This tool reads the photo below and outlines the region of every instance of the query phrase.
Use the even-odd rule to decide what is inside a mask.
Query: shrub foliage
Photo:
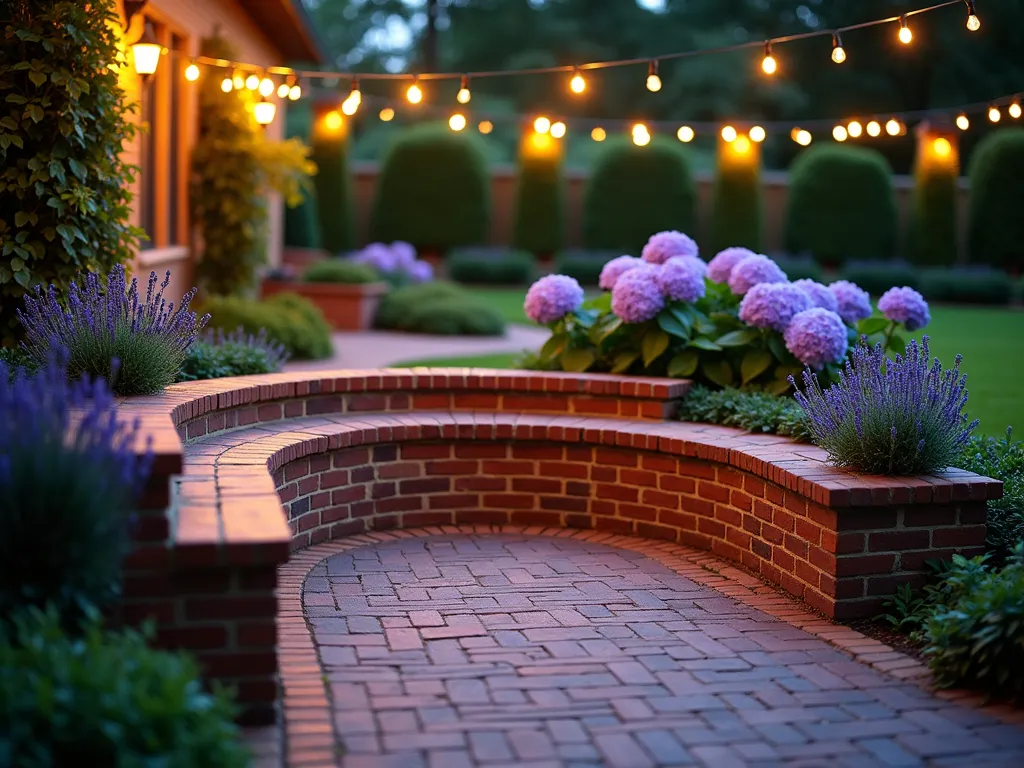
[[[225,335],[222,329],[217,329],[192,346],[183,364],[178,377],[180,381],[191,381],[235,376],[264,374],[280,371],[289,356],[283,345],[268,340],[265,328],[256,334],[246,333],[242,328]]]
[[[244,332],[256,334],[265,329],[267,339],[283,346],[290,356],[299,359],[322,359],[332,355],[330,329],[319,309],[305,298],[292,293],[281,293],[263,301],[255,301],[233,296],[211,298],[204,302],[204,309],[212,314],[211,327],[229,331],[241,328]]]
[[[348,161],[348,138],[347,131],[332,133],[320,129],[317,123],[312,134],[312,159],[316,164],[318,171],[314,179],[316,221],[320,235],[320,245],[334,255],[351,250],[355,243],[353,214],[352,209],[353,193]]]
[[[540,255],[549,255],[559,250],[563,244],[565,212],[561,157],[560,153],[537,155],[527,153],[520,156],[513,231],[513,246],[517,249]]]
[[[957,260],[958,228],[957,204],[959,168],[952,153],[944,158],[938,157],[932,151],[928,141],[918,149],[914,173],[914,187],[911,205],[911,217],[909,237],[909,256],[911,261],[917,264],[932,266],[951,265]]]
[[[344,259],[332,258],[311,264],[302,275],[302,279],[307,282],[351,284],[363,284],[375,282],[380,279],[377,272],[369,265],[356,263]]]
[[[457,283],[483,285],[525,285],[533,279],[536,268],[536,259],[531,252],[524,250],[510,250],[498,248],[467,248],[454,251],[447,256],[446,263],[449,278]]]
[[[1020,215],[1024,207],[1024,128],[1010,128],[998,131],[985,138],[975,150],[970,170],[969,230],[968,234],[971,261],[989,264],[1016,272],[1024,270],[1024,218]]]
[[[741,246],[759,253],[761,248],[763,220],[759,150],[754,146],[744,153],[737,152],[734,143],[719,142],[717,169],[712,195],[710,246],[715,253],[727,247]]]
[[[392,291],[382,300],[376,319],[377,328],[438,335],[464,335],[497,336],[505,332],[505,323],[499,314],[483,300],[476,297],[469,291],[451,283],[434,282],[409,286]]]
[[[809,441],[810,437],[803,410],[793,398],[777,396],[762,392],[747,392],[729,388],[718,390],[698,385],[689,391],[681,404],[679,418],[684,421],[701,422],[741,428],[752,432],[790,436],[797,440]]]

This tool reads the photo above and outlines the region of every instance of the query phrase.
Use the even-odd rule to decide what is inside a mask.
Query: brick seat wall
[[[697,546],[744,565],[835,619],[870,616],[899,582],[924,580],[926,558],[979,552],[985,537],[985,503],[1001,494],[1001,483],[958,470],[916,479],[859,476],[830,467],[819,449],[775,436],[752,435],[730,428],[667,421],[688,389],[687,382],[613,377],[507,372],[417,371],[274,375],[176,385],[158,397],[127,400],[121,408],[143,420],[158,455],[139,544],[128,562],[124,611],[129,621],[155,616],[162,643],[196,651],[207,674],[238,686],[250,721],[269,720],[276,697],[275,570],[291,550],[338,537],[394,528],[467,524],[594,528]]]

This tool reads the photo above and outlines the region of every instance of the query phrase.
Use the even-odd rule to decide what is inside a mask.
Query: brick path
[[[730,597],[686,569],[673,569],[640,552],[568,537],[456,534],[392,540],[339,552],[312,566],[303,588],[304,612],[318,650],[345,768],[461,768],[465,766],[548,768],[780,765],[821,766],[1024,766],[1024,729],[925,690],[877,668],[905,669],[913,663],[877,643],[804,614],[817,628],[813,634]],[[822,638],[861,637],[862,660],[856,660]],[[283,661],[287,702],[289,661]]]

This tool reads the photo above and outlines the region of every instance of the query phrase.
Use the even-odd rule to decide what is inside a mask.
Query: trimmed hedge
[[[973,262],[986,263],[1015,272],[1024,269],[1024,155],[1024,128],[1008,128],[996,132],[985,138],[975,150],[970,170],[970,189],[968,234],[970,258]]]
[[[837,278],[854,282],[873,296],[877,297],[893,286],[907,286],[915,289],[920,286],[921,272],[905,262],[863,261],[852,261],[844,266],[840,271]]]
[[[536,258],[528,251],[497,248],[468,248],[455,250],[447,256],[446,263],[449,278],[455,282],[474,285],[526,285],[534,279],[536,270]]]
[[[505,323],[499,314],[483,300],[478,298],[472,293],[452,283],[432,282],[400,288],[390,293],[381,301],[375,324],[378,328],[437,335],[461,335],[498,336],[504,333]]]
[[[975,269],[938,269],[924,270],[920,275],[918,290],[930,301],[977,304],[1006,305],[1014,299],[1014,283],[1004,271],[983,268]]]
[[[908,253],[910,261],[917,264],[932,266],[950,265],[956,262],[958,237],[957,216],[957,194],[958,166],[951,156],[944,159],[935,157],[929,145],[919,146],[914,174],[915,182],[911,203],[911,217],[908,238]]]
[[[321,247],[320,231],[316,193],[316,181],[314,176],[314,182],[307,191],[302,202],[293,207],[285,206],[284,221],[284,244],[291,247],[316,249]],[[297,105],[289,106],[286,115],[286,136],[308,142],[310,131],[310,112],[308,107]]]
[[[303,281],[318,283],[360,284],[372,283],[381,279],[375,269],[369,265],[356,263],[340,258],[332,258],[313,263],[305,271],[302,276]]]
[[[592,251],[576,249],[570,249],[559,253],[555,260],[554,269],[555,273],[569,276],[575,278],[582,286],[598,286],[600,273],[606,263],[621,254],[615,251]]]
[[[717,161],[717,171],[712,192],[712,205],[709,242],[713,253],[732,246],[746,247],[756,252],[760,252],[762,240],[763,218],[759,148],[752,145],[747,153],[739,154],[734,148],[734,144],[719,142]]]
[[[636,146],[626,139],[608,140],[598,158],[585,188],[583,211],[584,242],[587,249],[608,250],[638,254],[651,235],[662,230],[694,231],[696,219],[696,191],[686,154],[675,144],[657,140],[644,147]]]
[[[371,239],[385,242],[404,241],[413,244],[419,252],[444,251],[457,247],[477,244],[486,241],[489,224],[490,188],[486,159],[478,138],[471,132],[453,132],[446,127],[431,124],[412,127],[403,131],[391,146],[383,161],[372,216]]]
[[[315,198],[320,246],[334,254],[346,252],[354,247],[353,194],[349,169],[347,131],[332,136],[325,131],[314,130],[311,143],[313,160],[319,170],[314,178]]]
[[[219,328],[229,332],[239,328],[248,333],[258,333],[265,328],[267,339],[283,346],[291,357],[298,359],[321,359],[330,357],[333,350],[328,326],[321,311],[310,301],[296,294],[283,293],[275,295],[264,301],[256,301],[234,296],[214,296],[203,302],[202,310],[211,314],[210,329]]]
[[[823,263],[841,263],[851,259],[885,259],[894,256],[897,242],[898,217],[889,164],[881,153],[865,147],[820,145],[803,152],[791,166],[789,195],[785,223],[785,250],[796,255],[806,253]]]
[[[551,254],[562,248],[564,236],[565,205],[560,153],[542,156],[520,156],[512,243],[515,248],[539,255]]]
[[[790,281],[801,279],[811,279],[819,282],[823,282],[823,269],[819,264],[809,257],[797,257],[784,254],[779,254],[771,257],[786,274]]]

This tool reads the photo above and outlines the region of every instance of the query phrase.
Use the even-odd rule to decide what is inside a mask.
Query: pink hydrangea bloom
[[[654,318],[664,307],[664,299],[656,278],[658,268],[648,265],[627,271],[619,278],[612,290],[611,308],[615,315],[627,323],[640,323]]]
[[[655,280],[663,296],[667,299],[677,301],[691,302],[696,301],[705,295],[706,287],[704,278],[705,266],[701,260],[691,257],[673,257],[656,269]]]
[[[730,247],[719,252],[708,264],[708,278],[717,283],[727,283],[734,266],[748,257],[758,255],[749,249],[741,247]]]
[[[661,264],[673,257],[680,256],[686,256],[699,257],[699,249],[695,241],[687,235],[677,231],[663,231],[653,235],[644,247],[641,255],[644,261],[653,264]]]
[[[786,283],[788,279],[786,275],[773,260],[764,255],[756,254],[740,261],[735,265],[729,275],[728,284],[733,293],[737,295],[743,295],[755,285],[762,283]]]
[[[584,298],[583,289],[574,278],[563,275],[548,275],[535,282],[528,291],[524,304],[524,311],[529,318],[539,324],[549,324],[559,320],[582,305]]]
[[[848,348],[848,330],[839,314],[817,307],[795,314],[786,331],[784,337],[787,349],[803,364],[813,369],[820,369],[829,363],[838,363],[845,355]]]
[[[811,298],[801,289],[790,283],[760,283],[750,288],[742,300],[739,311],[739,319],[751,326],[770,329],[784,333],[795,315],[813,307]]]
[[[600,274],[599,281],[599,286],[605,290],[611,290],[620,276],[630,270],[645,263],[642,259],[628,255],[624,255],[612,259],[605,264]]]

